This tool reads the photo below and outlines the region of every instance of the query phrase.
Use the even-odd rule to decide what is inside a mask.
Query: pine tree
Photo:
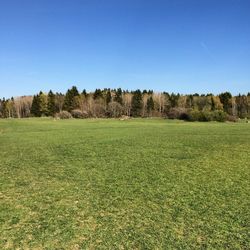
[[[225,112],[229,113],[229,111],[231,107],[232,106],[230,101],[231,101],[232,96],[230,92],[224,92],[226,93],[221,93],[219,96],[220,100],[223,105],[223,108]]]
[[[106,104],[108,105],[112,100],[111,92],[110,89],[108,89],[106,95]]]
[[[172,93],[169,98],[172,109],[173,108],[178,106],[178,101],[180,97],[180,94],[179,93],[177,94]]]
[[[79,96],[79,94],[78,90],[76,86],[73,86],[71,89],[72,94],[74,97]]]
[[[8,117],[7,106],[7,102],[9,101],[4,99],[6,98],[3,98],[2,103],[2,116],[3,118],[7,118]]]
[[[147,100],[147,105],[146,106],[148,114],[150,115],[151,113],[154,109],[154,102],[152,96],[150,96]]]
[[[47,105],[48,114],[49,116],[53,116],[57,111],[56,109],[55,94],[50,90],[48,94],[48,98]]]
[[[40,102],[39,95],[34,95],[31,107],[31,110],[30,111],[32,115],[36,117],[40,117],[41,115],[40,106]]]
[[[134,118],[135,117],[141,116],[142,106],[142,94],[140,90],[139,89],[137,90],[133,93],[133,95],[131,103],[131,114]]]
[[[69,88],[65,96],[64,102],[63,109],[69,112],[70,112],[75,109],[78,108],[77,98],[79,95],[79,93],[76,87],[74,85],[70,90]]]
[[[121,88],[118,88],[115,92],[115,94],[114,101],[122,105],[122,92]]]
[[[93,99],[95,100],[103,98],[103,97],[101,89],[96,89],[93,95]]]
[[[82,93],[80,93],[86,97],[87,95],[86,89],[83,89]]]

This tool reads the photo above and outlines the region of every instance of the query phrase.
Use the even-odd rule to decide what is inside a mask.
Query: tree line
[[[206,121],[215,120],[219,121],[230,120],[234,121],[239,118],[250,118],[250,94],[233,96],[230,92],[225,92],[218,95],[208,94],[190,94],[186,95],[164,92],[154,92],[151,90],[137,90],[133,91],[123,90],[121,88],[113,89],[106,88],[104,89],[97,89],[93,92],[88,93],[85,89],[81,92],[74,86],[64,94],[60,93],[53,93],[51,90],[47,93],[40,92],[33,96],[25,96],[7,99],[0,99],[0,118],[13,118],[36,117],[49,116],[63,118],[68,118],[72,117],[79,118],[97,117],[104,118],[104,117],[117,118],[122,116],[133,117],[164,117],[172,119],[180,119],[194,121]]]

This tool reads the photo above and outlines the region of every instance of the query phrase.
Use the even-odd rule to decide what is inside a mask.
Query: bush
[[[88,116],[87,112],[84,112],[78,109],[74,109],[76,110],[71,111],[72,116],[75,118],[79,119],[88,118]]]
[[[199,118],[203,121],[212,121],[213,119],[213,112],[208,111],[204,111],[202,112],[201,113],[201,118]]]
[[[196,110],[191,110],[189,113],[190,122],[191,121],[201,121],[202,120],[202,116],[200,111]]]
[[[123,112],[123,108],[121,104],[117,102],[111,102],[108,104],[108,108],[106,114],[109,117],[115,117],[113,118],[121,117]]]
[[[214,111],[213,114],[213,120],[220,122],[225,122],[227,117],[227,113],[226,113],[223,111]]]
[[[55,117],[58,119],[68,119],[72,118],[72,115],[67,111],[62,111],[58,113],[56,113]]]
[[[186,110],[187,109],[181,108],[171,108],[168,113],[167,116],[170,119],[175,119],[188,120],[189,118],[188,114]]]
[[[190,114],[189,116],[188,112],[182,112],[179,117],[180,120],[190,121]]]

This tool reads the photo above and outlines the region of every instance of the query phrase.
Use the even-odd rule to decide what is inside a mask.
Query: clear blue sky
[[[218,93],[229,89],[233,94],[250,92],[250,0],[244,0],[112,0],[0,0],[0,97],[6,97],[36,93],[40,90],[64,91],[75,84],[81,91],[84,87],[88,90],[105,87],[131,89],[153,89],[157,91],[180,92],[180,93],[209,92]]]

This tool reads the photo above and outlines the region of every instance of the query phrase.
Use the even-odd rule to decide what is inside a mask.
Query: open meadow
[[[134,119],[123,121],[113,119],[57,120],[46,118],[36,119],[12,119],[0,120],[0,249],[193,249],[197,248],[222,249],[249,249],[250,241],[250,186],[250,123],[208,123],[173,121],[158,119]]]

